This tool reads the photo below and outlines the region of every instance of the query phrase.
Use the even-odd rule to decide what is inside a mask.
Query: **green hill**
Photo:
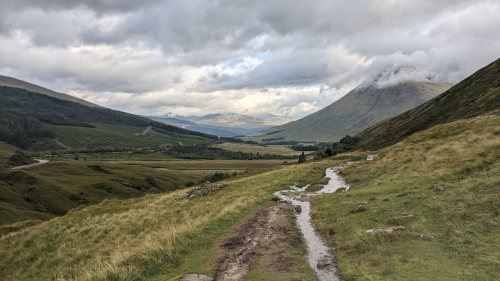
[[[436,96],[449,88],[449,84],[441,84],[418,82],[408,82],[397,85],[383,88],[379,88],[375,85],[362,85],[353,90],[339,100],[319,111],[300,119],[262,132],[255,136],[260,140],[268,138],[285,140],[300,141],[336,141],[347,135],[352,135],[380,121],[405,111],[423,103]]]
[[[82,104],[32,92],[19,88],[0,86],[0,140],[25,149],[40,150],[87,148],[114,148],[141,147],[172,143],[194,143],[211,142],[216,137],[186,130],[134,115],[105,108],[87,106]]]
[[[75,102],[86,106],[95,107],[100,107],[100,106],[84,100],[65,94],[53,91],[49,89],[36,85],[11,77],[0,75],[0,86],[10,87],[23,89],[32,92],[45,95],[59,99],[64,100]]]
[[[408,136],[436,125],[476,116],[500,110],[500,58],[494,62],[486,66],[440,95],[417,107],[390,119],[381,122],[359,133],[357,136],[360,142],[358,148],[365,148],[376,149],[396,143]]]

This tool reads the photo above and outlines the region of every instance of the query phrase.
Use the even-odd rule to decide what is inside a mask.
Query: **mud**
[[[266,270],[272,272],[290,272],[294,269],[295,264],[293,259],[286,250],[292,248],[291,234],[294,230],[290,217],[293,211],[292,206],[285,203],[278,203],[278,204],[265,208],[232,230],[227,237],[223,239],[219,246],[221,250],[220,258],[218,260],[218,267],[215,278],[215,281],[246,280],[248,274],[254,261],[259,258]]]

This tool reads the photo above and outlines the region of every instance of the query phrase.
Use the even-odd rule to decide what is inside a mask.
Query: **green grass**
[[[166,276],[175,276],[190,272],[213,273],[213,268],[207,268],[203,262],[192,262],[189,268],[179,269],[187,257],[204,260],[211,259],[207,254],[212,246],[210,241],[229,226],[223,222],[228,220],[233,225],[254,210],[270,202],[273,192],[296,183],[302,185],[312,180],[320,180],[324,175],[324,169],[345,159],[340,157],[323,161],[284,167],[253,176],[227,181],[228,188],[206,197],[186,199],[184,190],[174,191],[168,194],[150,194],[139,198],[126,200],[106,200],[100,204],[69,212],[68,214],[5,237],[0,238],[0,260],[8,260],[9,264],[0,264],[0,278],[11,280],[51,280],[55,279],[76,280],[144,280],[159,274]]]
[[[500,280],[500,274],[500,165],[500,116],[484,116],[438,126],[414,135],[402,142],[380,151],[380,158],[373,162],[357,164],[343,170],[352,189],[345,193],[337,193],[317,198],[313,204],[313,217],[321,232],[336,249],[339,268],[346,280]],[[364,232],[368,229],[385,228],[402,224],[408,230],[392,235],[385,234],[369,236]],[[367,201],[366,212],[350,214],[349,210],[356,208],[358,202]],[[422,241],[414,238],[419,234],[436,237],[431,241]],[[415,215],[409,218],[402,218],[408,214]],[[398,196],[409,191],[413,192],[403,196]],[[444,187],[440,192],[437,187]]]
[[[272,154],[283,155],[299,155],[301,152],[291,149],[285,146],[277,145],[272,145],[262,146],[246,144],[238,143],[229,143],[225,142],[227,143],[217,144],[213,145],[213,146],[227,150],[232,151],[236,151],[248,153]]]
[[[0,225],[10,224],[31,219],[45,220],[54,216],[61,215],[74,208],[84,205],[96,204],[105,199],[117,198],[122,199],[135,197],[150,193],[169,192],[181,188],[185,188],[186,183],[191,182],[197,183],[205,177],[214,173],[214,171],[193,169],[180,171],[166,171],[158,169],[162,165],[144,165],[116,162],[62,160],[21,170],[0,169]]]
[[[180,134],[173,132],[167,135],[151,129],[146,135],[139,135],[146,127],[121,126],[115,125],[104,125],[100,124],[93,128],[66,126],[50,126],[55,135],[55,142],[63,148],[118,148],[122,147],[131,148],[138,148],[154,146],[159,146],[169,144],[196,144],[205,143],[209,140],[200,136],[191,136]],[[36,144],[33,146],[36,148]]]

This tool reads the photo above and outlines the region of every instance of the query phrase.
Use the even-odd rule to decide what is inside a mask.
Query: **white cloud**
[[[269,113],[302,116],[325,106],[337,99],[361,82],[384,72],[378,83],[382,86],[410,79],[421,79],[440,82],[457,82],[499,57],[500,35],[496,32],[500,22],[500,2],[492,0],[467,1],[463,0],[377,1],[318,0],[313,2],[296,0],[214,1],[151,0],[145,1],[98,1],[49,0],[45,1],[21,0],[0,2],[0,69],[2,73],[91,100],[102,105],[138,114],[161,115],[176,113],[181,115],[232,112],[254,115]]]

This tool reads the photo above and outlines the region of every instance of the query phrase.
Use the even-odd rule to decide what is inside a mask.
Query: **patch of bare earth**
[[[218,245],[220,252],[215,280],[219,281],[246,280],[248,275],[255,260],[259,259],[260,266],[270,273],[276,273],[293,272],[295,265],[294,260],[287,249],[292,248],[292,241],[291,234],[294,230],[293,220],[289,218],[293,214],[293,210],[290,204],[282,203],[278,203],[262,210],[233,229]]]

